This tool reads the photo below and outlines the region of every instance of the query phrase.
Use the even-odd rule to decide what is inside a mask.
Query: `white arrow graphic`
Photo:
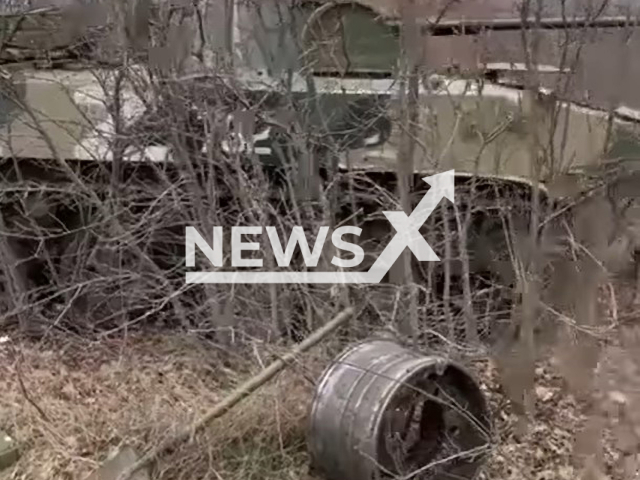
[[[442,173],[423,178],[431,187],[408,217],[403,211],[389,211],[383,212],[397,232],[368,272],[292,272],[288,271],[278,272],[190,272],[186,274],[186,283],[259,283],[272,284],[307,283],[340,284],[352,283],[365,284],[379,283],[405,249],[409,248],[420,261],[440,261],[438,257],[418,230],[433,212],[443,197],[454,203],[454,169]]]
[[[419,230],[438,205],[441,199],[445,197],[454,203],[454,170],[445,172],[421,179],[432,186],[408,217],[403,211],[389,211],[383,212],[389,221],[393,225],[397,232],[367,273],[367,283],[379,283],[401,254],[406,247],[410,248],[419,261],[440,261],[438,257],[420,233]]]

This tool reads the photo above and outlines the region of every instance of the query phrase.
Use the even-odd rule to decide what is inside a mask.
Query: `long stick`
[[[154,460],[162,453],[179,443],[188,439],[196,432],[202,429],[213,420],[222,416],[238,403],[274,377],[283,370],[300,354],[316,345],[350,318],[353,313],[353,308],[349,307],[343,311],[300,343],[296,345],[286,354],[272,363],[262,371],[239,386],[235,390],[213,407],[201,418],[192,425],[162,443],[145,455],[120,475],[117,480],[130,480],[131,476]]]

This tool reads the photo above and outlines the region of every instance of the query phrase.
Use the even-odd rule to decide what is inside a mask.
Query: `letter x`
[[[419,231],[425,220],[421,218],[420,213],[417,208],[408,216],[403,211],[386,211],[384,214],[395,229],[397,233],[390,243],[391,248],[389,250],[399,255],[407,246],[410,249],[419,261],[438,261],[438,257]]]
[[[454,171],[452,170],[422,179],[432,186],[409,216],[403,211],[388,211],[382,212],[393,226],[397,232],[366,274],[367,281],[374,283],[379,283],[386,273],[402,253],[405,248],[409,248],[419,261],[440,261],[439,257],[435,253],[419,231],[421,227],[435,209],[442,198],[445,197],[452,201],[454,200]]]

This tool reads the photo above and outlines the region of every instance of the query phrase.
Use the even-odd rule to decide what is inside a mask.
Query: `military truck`
[[[424,233],[449,260],[436,267],[413,262],[413,281],[421,285],[421,311],[473,289],[473,298],[487,305],[515,286],[514,251],[504,232],[506,226],[519,238],[528,237],[533,200],[548,210],[633,169],[640,152],[635,136],[640,114],[629,109],[600,110],[561,99],[555,90],[528,83],[532,67],[536,77],[562,79],[563,71],[536,66],[481,65],[473,72],[417,72],[418,83],[407,80],[402,61],[401,23],[398,18],[359,2],[219,2],[205,16],[195,7],[136,1],[129,11],[119,12],[122,28],[114,27],[106,12],[89,14],[79,7],[51,8],[2,15],[0,115],[0,170],[3,181],[4,265],[7,288],[20,298],[37,291],[38,301],[61,297],[49,287],[55,278],[66,302],[80,296],[74,285],[117,270],[115,259],[100,260],[110,249],[95,249],[101,236],[88,227],[119,216],[114,198],[128,198],[124,217],[137,226],[136,214],[165,216],[169,225],[141,235],[145,247],[134,252],[137,260],[127,265],[143,265],[153,277],[182,279],[184,211],[152,210],[165,194],[180,198],[175,189],[196,182],[204,203],[186,207],[192,214],[205,204],[223,210],[226,200],[212,205],[204,193],[215,182],[215,199],[235,195],[242,184],[266,178],[275,209],[295,210],[296,201],[318,205],[328,201],[332,225],[355,221],[364,229],[361,237],[367,256],[360,268],[366,270],[392,233],[381,211],[411,207],[397,202],[404,184],[407,201],[416,203],[427,188],[422,176],[455,169],[458,201],[434,216]],[[496,28],[521,28],[520,21],[466,23],[467,32]],[[433,35],[455,34],[460,22],[421,25]],[[384,282],[404,283],[407,267],[399,260]],[[158,289],[175,300],[179,279]],[[135,235],[120,224],[116,237],[133,242]],[[278,193],[293,185],[297,201]],[[606,19],[605,26],[621,26],[627,19]],[[537,24],[541,28],[567,23],[556,19]],[[418,95],[413,105],[408,98],[408,83]],[[457,316],[465,309],[461,300],[452,307]],[[244,213],[241,207],[231,208],[227,218]],[[179,16],[194,19],[191,24],[173,22]],[[233,160],[241,161],[240,171],[231,166]],[[181,309],[176,302],[157,303]]]

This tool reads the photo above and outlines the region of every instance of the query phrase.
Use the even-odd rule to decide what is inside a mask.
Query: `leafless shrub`
[[[599,393],[597,363],[607,364],[609,381],[634,384],[610,364],[613,357],[632,365],[632,348],[622,342],[614,354],[600,348],[631,314],[614,283],[630,262],[635,246],[629,232],[634,206],[620,191],[625,186],[613,172],[564,203],[551,201],[547,191],[564,188],[566,166],[576,160],[567,155],[572,119],[556,100],[585,100],[576,93],[612,81],[587,78],[599,42],[590,29],[561,30],[545,36],[532,28],[502,39],[492,32],[482,35],[471,65],[458,62],[458,75],[478,76],[475,63],[504,54],[526,65],[515,82],[521,84],[528,122],[494,126],[490,114],[479,108],[475,118],[456,104],[451,138],[438,140],[438,115],[423,115],[419,91],[442,65],[428,55],[442,40],[422,34],[414,23],[425,4],[404,1],[396,10],[403,12],[400,109],[392,124],[401,131],[397,162],[384,172],[361,171],[348,130],[366,124],[373,132],[387,117],[380,113],[389,106],[377,99],[349,113],[334,136],[326,133],[332,114],[320,108],[312,87],[304,95],[280,94],[268,83],[248,91],[237,78],[227,75],[233,46],[228,38],[212,49],[203,21],[214,7],[188,2],[153,4],[142,1],[109,3],[115,27],[86,48],[93,52],[93,63],[81,65],[98,87],[79,100],[67,89],[74,110],[67,113],[85,129],[78,135],[75,125],[59,123],[59,131],[75,135],[77,143],[91,142],[91,162],[68,161],[64,145],[49,129],[50,120],[23,101],[24,91],[3,89],[0,101],[17,106],[30,130],[41,135],[43,158],[31,159],[36,173],[25,179],[25,170],[12,160],[19,157],[20,139],[0,145],[7,167],[3,171],[0,258],[3,265],[2,326],[18,322],[24,331],[41,335],[54,331],[107,337],[162,324],[197,333],[232,352],[249,351],[257,343],[296,340],[347,302],[359,306],[359,320],[345,334],[349,341],[381,328],[390,329],[417,348],[462,358],[494,358],[514,412],[535,419],[537,364],[547,362],[555,348],[568,388],[597,420],[617,401],[631,412],[631,397],[609,383],[607,395]],[[437,169],[458,152],[453,144],[458,133],[479,147],[468,154],[469,179],[458,180],[455,205],[442,204],[422,230],[443,263],[419,263],[406,251],[383,284],[373,286],[187,285],[184,281],[184,226],[194,226],[208,236],[214,226],[274,225],[285,240],[294,225],[305,226],[311,246],[318,227],[353,223],[364,227],[360,242],[366,253],[363,269],[368,268],[394,233],[381,212],[389,209],[409,212],[425,192],[414,159],[427,157]],[[498,164],[509,151],[501,136],[507,128],[527,136],[527,182],[519,185],[478,175],[483,156],[492,151]],[[617,7],[607,2],[562,2],[552,5],[526,0],[518,7],[521,18],[538,20],[549,13],[569,18],[579,13],[594,19]],[[269,129],[276,133],[271,166],[265,167],[258,156],[228,148],[234,132],[246,136]],[[619,102],[622,88],[595,99],[612,120]],[[571,75],[543,76],[535,65],[554,62]],[[333,252],[326,248],[316,269],[328,270]],[[173,161],[131,161],[134,157],[158,157],[169,155]],[[631,30],[618,31],[621,46],[631,43]],[[627,465],[633,463],[634,440],[624,450]],[[274,270],[276,259],[267,253],[263,270]],[[628,56],[620,55],[620,68],[634,69]],[[445,1],[434,17],[457,7]],[[454,49],[468,40],[462,36],[447,45]],[[552,94],[539,98],[540,87],[552,88]],[[291,269],[302,269],[297,251]],[[200,271],[212,267],[198,258]],[[330,56],[344,69],[344,58]],[[275,59],[264,71],[278,69]],[[186,40],[198,37],[196,48]],[[313,87],[313,78],[302,78]],[[439,153],[431,145],[443,145]]]

